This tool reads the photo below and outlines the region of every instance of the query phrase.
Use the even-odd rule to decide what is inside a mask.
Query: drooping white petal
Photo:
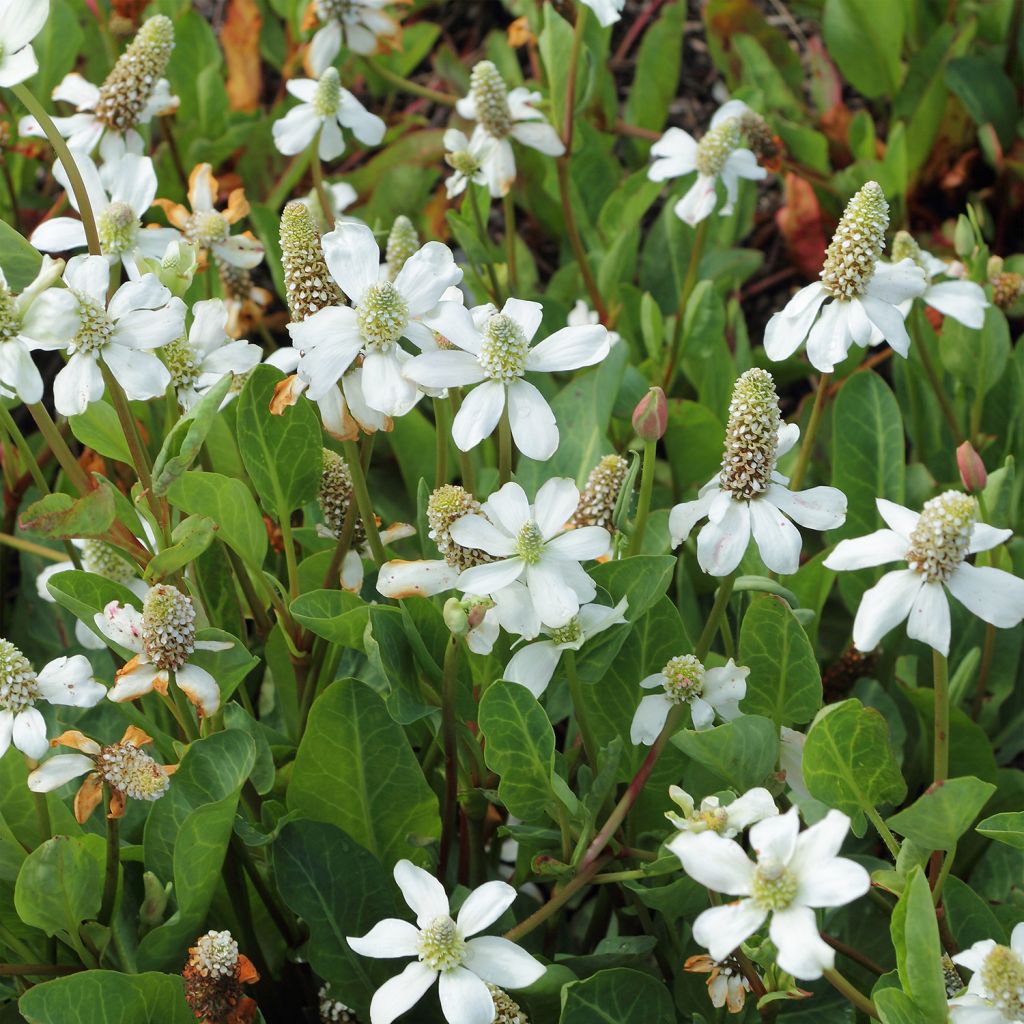
[[[985,313],[988,303],[983,289],[977,283],[970,281],[947,281],[931,285],[924,294],[924,302],[931,307],[973,329],[981,329],[984,325]]]
[[[449,1024],[492,1024],[495,1016],[494,1003],[486,984],[471,971],[463,967],[456,967],[440,973],[439,980],[439,999],[443,1013]]]
[[[766,499],[800,525],[807,528],[821,531],[834,529],[844,523],[847,509],[847,497],[835,487],[820,486],[797,492],[791,491],[787,488],[773,483],[767,488]]]
[[[362,384],[367,401],[372,407],[389,416],[400,416],[409,411],[420,397],[415,385],[402,374],[404,353],[394,345],[387,351],[374,351],[365,355],[362,370]]]
[[[865,652],[873,651],[883,636],[908,617],[920,589],[924,584],[924,578],[915,571],[907,569],[889,572],[873,587],[866,591],[862,598],[854,621],[853,634],[854,643],[858,650]]]
[[[985,621],[999,628],[1014,628],[1024,619],[1024,580],[996,567],[976,566],[964,562],[954,570],[946,584],[953,596],[972,612]]]
[[[460,451],[469,451],[492,433],[497,425],[505,405],[505,387],[500,381],[488,380],[476,387],[465,397],[452,425],[452,437]]]
[[[37,708],[31,706],[25,708],[14,716],[12,736],[13,745],[29,757],[35,759],[42,758],[49,748],[45,720]]]
[[[524,988],[536,982],[545,972],[545,967],[527,952],[511,941],[497,936],[483,936],[470,940],[467,944],[466,968],[485,981],[506,988]]]
[[[537,698],[543,694],[550,682],[561,656],[561,650],[549,639],[522,645],[513,655],[505,668],[502,678],[523,685]]]
[[[104,349],[104,360],[123,388],[129,399],[144,401],[163,395],[172,380],[165,364],[157,357],[151,353],[132,350],[120,345],[111,344]]]
[[[768,497],[754,499],[750,503],[750,526],[762,560],[769,569],[781,575],[790,575],[798,569],[802,543],[799,532],[784,514],[773,505]]]
[[[695,226],[711,214],[716,203],[715,178],[699,173],[697,179],[688,191],[674,206],[674,214],[690,226]]]
[[[830,295],[821,283],[817,281],[799,290],[789,301],[782,311],[772,316],[765,330],[764,349],[769,359],[779,361],[790,357],[806,339],[822,305]]]
[[[395,880],[407,904],[416,915],[418,927],[423,928],[439,917],[446,917],[449,912],[448,898],[443,886],[433,875],[405,859],[401,859],[395,865],[393,872]]]
[[[861,300],[864,311],[873,324],[878,328],[884,338],[897,353],[906,358],[909,352],[910,340],[901,314],[897,308],[865,293]]]
[[[549,156],[558,157],[565,153],[565,146],[553,126],[546,122],[536,121],[532,122],[521,122],[513,125],[510,132],[511,137],[520,143]]]
[[[558,448],[559,432],[554,415],[547,401],[536,387],[523,379],[517,379],[510,383],[507,390],[507,398],[511,431],[516,448],[525,456],[540,461],[548,460]]]
[[[942,584],[937,582],[927,582],[920,587],[907,619],[907,635],[912,639],[920,640],[944,655],[948,653],[951,632],[949,604]]]
[[[664,693],[645,696],[641,699],[631,722],[630,733],[631,742],[635,745],[652,745],[664,727],[671,706]]]
[[[28,787],[33,792],[49,792],[58,788],[72,779],[91,771],[95,766],[92,758],[82,753],[56,755],[50,758],[29,774],[27,781]]]
[[[374,994],[370,1005],[371,1024],[390,1024],[417,1003],[438,977],[438,973],[417,960],[409,964],[402,973],[384,983]]]
[[[470,937],[490,926],[509,908],[516,898],[516,890],[504,881],[490,881],[473,890],[462,905],[455,920],[464,937]]]
[[[666,130],[662,136],[651,146],[650,153],[653,161],[648,171],[648,178],[653,181],[663,181],[690,173],[696,169],[697,142],[689,133],[679,128],[672,127]]]
[[[272,133],[276,147],[283,155],[290,156],[301,152],[309,147],[319,128],[322,120],[310,104],[302,104],[289,110],[285,116],[273,122]]]
[[[750,537],[750,515],[749,504],[745,501],[736,501],[729,497],[726,509],[718,522],[708,522],[699,533],[697,545],[698,561],[704,571],[713,576],[726,576],[736,568],[746,552]]]
[[[687,540],[694,526],[701,520],[706,517],[712,503],[719,493],[718,489],[710,489],[697,499],[693,501],[684,502],[676,505],[671,509],[669,517],[669,527],[673,548]]]
[[[807,339],[806,351],[808,359],[815,368],[825,373],[831,373],[836,363],[846,359],[852,339],[850,332],[847,313],[848,302],[832,301],[825,305],[817,319],[811,327]]]
[[[68,217],[54,217],[42,222],[31,234],[30,241],[33,246],[43,252],[58,253],[83,248],[87,244],[84,226],[80,220]]]
[[[68,416],[84,413],[91,403],[99,400],[104,392],[104,381],[96,359],[93,354],[79,351],[73,354],[66,365],[58,373],[53,384],[53,393],[55,409],[63,415]]]
[[[768,914],[750,899],[742,899],[738,901],[711,908],[701,913],[693,923],[693,936],[695,941],[708,949],[713,959],[721,960],[727,957],[763,924]]]
[[[194,664],[185,664],[175,671],[175,681],[179,687],[196,707],[201,717],[208,717],[216,712],[220,705],[220,690],[214,677],[206,670]]]
[[[881,529],[865,536],[841,541],[823,562],[825,567],[835,571],[860,569],[877,566],[893,561],[905,559],[908,547],[906,539],[889,529]]]
[[[431,596],[454,588],[460,571],[441,560],[407,561],[394,560],[386,563],[381,567],[376,584],[378,592],[389,598],[398,599],[414,596]]]
[[[820,937],[814,912],[806,907],[793,905],[773,914],[770,926],[770,935],[777,948],[777,962],[782,969],[802,980],[814,980],[822,976],[823,971],[834,967],[835,953]]]
[[[382,141],[386,128],[385,122],[378,116],[369,112],[352,93],[342,89],[337,114],[337,120],[341,125],[350,129],[359,141],[368,146],[376,146]]]
[[[152,692],[158,679],[166,681],[167,673],[158,669],[155,665],[148,663],[136,663],[134,667],[128,671],[122,670],[115,679],[114,685],[107,690],[107,697],[110,701],[121,703],[131,701]]]
[[[360,937],[347,937],[346,940],[351,948],[361,955],[376,958],[395,958],[417,955],[419,935],[418,929],[410,923],[396,918],[389,918],[378,922],[368,933]]]
[[[561,561],[543,557],[539,563],[526,565],[526,580],[534,606],[543,624],[554,629],[566,625],[579,609],[579,601],[575,592],[566,582],[561,571]]]
[[[104,696],[105,688],[94,679],[91,665],[87,658],[81,655],[59,657],[49,662],[37,675],[38,690],[43,699],[52,704],[85,708],[94,706]]]

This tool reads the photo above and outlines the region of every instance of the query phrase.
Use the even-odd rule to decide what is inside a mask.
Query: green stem
[[[40,843],[46,843],[53,835],[52,824],[47,801],[47,794],[42,792],[33,792],[33,796],[40,833]],[[31,758],[26,758],[30,772],[38,766],[38,762]]]
[[[609,313],[590,265],[579,231],[572,205],[571,198],[569,168],[569,155],[556,159],[556,167],[562,212],[570,244],[592,306],[598,313],[600,322],[608,323]]]
[[[0,964],[0,976],[6,977],[41,976],[63,976],[88,970],[85,966],[75,965],[32,963],[22,963],[20,964]]]
[[[324,182],[322,166],[318,154],[318,150],[320,139],[319,131],[311,144],[311,171],[315,190],[324,215],[325,220],[331,231],[334,227],[335,221],[333,207]]]
[[[0,532],[0,545],[6,546],[56,562],[63,562],[68,560],[66,554],[32,542],[20,537],[2,532]]]
[[[453,95],[426,87],[402,77],[381,64],[375,63],[372,59],[364,58],[363,62],[365,66],[400,90],[448,107],[455,107],[458,98]]]
[[[955,843],[951,849],[947,851],[943,860],[939,874],[933,890],[933,906],[938,907],[940,903],[944,885],[951,871],[955,859],[957,847]]]
[[[501,486],[510,481],[512,473],[512,438],[508,402],[508,398],[506,394],[504,407],[499,422],[499,481]]]
[[[449,416],[449,403],[443,399],[434,399],[433,402],[436,451],[435,456],[435,488],[441,487],[447,482],[448,472],[449,438],[451,427]]]
[[[283,172],[267,199],[266,205],[276,212],[284,204],[304,173],[312,155],[312,150],[306,149],[295,156]]]
[[[698,660],[703,661],[709,651],[733,591],[736,575],[733,573],[723,578],[716,593],[714,602],[706,624],[695,647],[694,654]]]
[[[478,189],[470,185],[467,191],[466,201],[472,209],[481,245],[486,251],[489,247],[490,237],[483,216],[478,204],[478,197],[484,194],[483,188]],[[493,260],[487,259],[486,266],[489,284],[489,297],[496,304],[500,304],[501,298],[501,291]]]
[[[686,308],[697,282],[697,277],[708,228],[709,218],[705,218],[697,226],[689,257],[686,274],[680,293],[669,356],[663,378],[663,390],[669,395],[676,372],[680,351]]]
[[[106,830],[106,860],[103,891],[98,920],[101,925],[111,925],[117,892],[120,870],[119,819],[110,816],[110,797],[105,803],[107,807]]]
[[[657,445],[657,441],[645,441],[644,448],[641,481],[637,512],[628,552],[629,556],[640,554],[648,519],[653,488]]]
[[[92,483],[70,450],[59,430],[42,403],[35,403],[25,405],[48,446],[53,453],[72,486],[83,496],[94,488]]]
[[[273,890],[266,882],[258,870],[246,845],[237,835],[232,835],[230,844],[232,851],[241,862],[250,881],[263,903],[268,913],[288,947],[294,949],[302,944],[303,938],[288,911],[280,902]]]
[[[562,659],[565,669],[576,718],[588,762],[596,770],[598,766],[598,756],[599,748],[588,717],[582,689],[578,676],[575,651],[568,649],[563,652]]]
[[[869,806],[865,811],[867,816],[882,839],[894,860],[897,858],[900,852],[900,845],[878,812],[873,806]]]
[[[948,777],[949,759],[949,739],[950,721],[948,663],[947,657],[938,651],[933,650],[933,680],[935,709],[934,736],[934,779],[936,783],[944,781]]]
[[[354,442],[346,440],[343,444],[346,459],[348,463],[359,512],[374,561],[380,566],[386,559],[380,538],[363,468],[358,450]]]
[[[791,491],[797,491],[804,479],[826,402],[828,390],[832,375],[828,373],[823,373],[819,377],[810,419],[799,451],[797,463],[788,486]]]
[[[982,709],[987,689],[987,682],[991,668],[994,652],[994,646],[996,638],[995,627],[990,624],[986,624],[982,655],[976,687],[971,709],[971,717],[976,721]]]
[[[14,93],[28,110],[37,120],[65,170],[70,184],[77,201],[86,237],[89,253],[101,256],[102,252],[93,209],[83,178],[67,144],[56,128],[49,114],[29,90],[22,83],[11,87]]]
[[[956,445],[960,445],[964,439],[954,409],[942,383],[939,373],[932,359],[930,350],[922,332],[916,328],[914,332],[915,348],[919,355],[926,376],[939,404],[941,412]],[[916,322],[915,318],[918,314],[916,310],[911,319],[912,327]]]
[[[298,566],[294,540],[290,520],[290,513],[286,513],[280,517],[279,523],[282,536],[282,541],[286,562],[290,598],[294,600],[299,594]]]
[[[518,275],[516,257],[516,236],[514,203],[511,191],[504,196],[502,201],[503,209],[506,252],[508,292],[513,295],[518,289]]]
[[[856,988],[834,968],[824,970],[823,975],[847,1000],[863,1013],[875,1020],[881,1020],[873,1002]]]
[[[475,494],[475,470],[471,451],[467,453],[457,448],[460,470],[461,481],[463,488],[471,494]],[[450,388],[449,393],[449,399],[453,422],[461,406],[461,392],[459,388]]]
[[[458,755],[456,721],[457,684],[458,680],[458,637],[453,634],[446,645],[444,659],[442,693],[442,726],[444,753],[444,776],[445,782],[444,805],[438,867],[438,878],[443,880],[447,870],[458,809]]]

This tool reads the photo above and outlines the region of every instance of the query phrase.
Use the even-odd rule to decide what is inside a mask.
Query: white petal
[[[513,439],[518,450],[527,457],[540,461],[548,460],[558,448],[559,433],[554,415],[546,400],[537,388],[523,379],[516,379],[509,384],[507,394],[510,426]]]
[[[473,890],[462,905],[457,915],[456,922],[464,937],[475,935],[495,922],[509,908],[516,898],[516,891],[512,886],[502,881],[490,881]]]
[[[1024,617],[1024,580],[994,567],[976,566],[964,562],[954,570],[946,584],[953,596],[972,612],[987,622],[999,628],[1011,628],[1017,626]]]
[[[800,525],[815,530],[830,530],[842,525],[845,520],[847,508],[847,497],[835,487],[821,486],[798,492],[792,492],[787,488],[774,483],[769,485],[766,496],[770,502]]]
[[[9,710],[0,710],[0,758],[6,753],[10,746],[13,732],[14,716]]]
[[[545,548],[545,556],[576,561],[582,561],[600,558],[608,553],[610,546],[610,535],[603,527],[582,527],[568,531],[548,542]]]
[[[898,570],[886,574],[876,585],[864,593],[856,615],[853,630],[854,645],[860,650],[866,652],[874,650],[883,636],[898,624],[906,619],[923,584],[923,577],[914,570]]]
[[[372,231],[365,224],[343,221],[332,231],[323,236],[322,241],[325,260],[332,275],[345,294],[354,303],[359,301],[367,289],[378,281],[380,273],[380,251]]]
[[[506,680],[525,686],[537,699],[543,694],[550,682],[561,656],[561,651],[550,639],[522,645],[513,655],[506,667],[502,676]]]
[[[386,127],[385,122],[378,116],[369,112],[351,93],[343,89],[341,93],[337,119],[341,125],[350,129],[359,141],[365,145],[376,146],[382,141]]]
[[[531,520],[533,515],[526,494],[518,483],[509,481],[483,503],[483,510],[490,520],[513,536],[517,535],[524,525]]]
[[[972,532],[968,549],[969,553],[975,553],[989,550],[1009,540],[1012,535],[1012,529],[999,529],[984,523],[976,523]]]
[[[58,788],[73,779],[93,770],[95,764],[92,758],[81,753],[59,755],[52,757],[43,763],[29,775],[27,781],[29,789],[34,792],[49,792]]]
[[[468,514],[451,524],[450,535],[455,542],[465,548],[479,548],[496,557],[510,557],[516,549],[514,540],[506,533],[498,529],[482,515]]]
[[[782,311],[772,316],[766,328],[764,339],[764,350],[772,361],[780,361],[792,355],[806,339],[822,305],[830,295],[820,282],[815,282],[799,290],[789,301]]]
[[[12,736],[12,740],[15,747],[31,758],[36,759],[42,758],[49,748],[45,720],[40,712],[34,707],[26,707],[14,716]]]
[[[309,65],[314,74],[321,75],[328,67],[332,65],[341,48],[342,42],[342,30],[341,23],[335,19],[331,19],[315,33],[311,41],[308,55]]]
[[[579,601],[573,588],[567,584],[562,572],[560,562],[549,558],[543,558],[540,562],[526,566],[526,580],[534,606],[543,624],[551,628],[558,628],[567,624],[579,610]]]
[[[648,179],[655,181],[663,181],[690,173],[696,169],[697,142],[689,133],[679,128],[672,127],[666,130],[662,136],[651,146],[650,153],[653,161],[648,171]]]
[[[53,384],[53,394],[55,407],[61,415],[69,416],[84,413],[90,403],[100,400],[104,392],[104,382],[97,361],[92,353],[76,352],[58,373]]]
[[[954,963],[966,967],[974,973],[980,972],[984,965],[985,961],[996,945],[994,940],[989,939],[976,942],[966,950],[954,955],[952,959]]]
[[[207,671],[194,664],[186,664],[175,671],[175,682],[197,708],[201,717],[207,717],[215,713],[220,705],[220,690],[214,677]]]
[[[2,33],[1,38],[6,51],[11,52],[19,50],[33,39],[42,29],[50,12],[49,0],[6,0],[2,14]]]
[[[905,259],[895,264],[888,264],[880,261],[875,263],[874,272],[865,290],[865,295],[893,306],[906,300],[922,296],[926,289],[927,281],[923,270],[911,259]]]
[[[870,888],[870,876],[860,864],[845,858],[837,857],[805,865],[799,873],[799,887],[797,899],[805,905],[818,908],[843,906],[864,895]]]
[[[672,508],[669,517],[669,527],[673,548],[686,541],[696,523],[707,516],[712,502],[717,496],[719,492],[716,488],[712,488],[695,500],[678,504]]]
[[[396,918],[389,918],[379,922],[362,937],[346,937],[347,944],[360,955],[377,958],[393,958],[417,955],[419,935],[418,929],[410,923]]]
[[[919,514],[884,498],[876,498],[876,506],[881,517],[890,528],[898,534],[906,538],[909,547],[909,539],[918,522]]]
[[[601,324],[565,327],[555,332],[528,352],[526,360],[526,369],[549,372],[566,371],[592,365],[604,359],[609,350],[609,338],[607,329]]]
[[[14,52],[6,53],[0,53],[0,87],[8,88],[18,84],[35,75],[38,70],[38,64],[32,45],[25,45]]]
[[[159,280],[155,274],[146,274],[136,281],[127,282],[119,287],[109,303],[108,312],[111,318],[117,320],[136,310],[155,310],[168,304],[172,297],[170,292]],[[182,310],[182,320],[180,333],[184,333],[184,314]],[[149,349],[157,345],[148,345]]]
[[[726,807],[728,826],[730,830],[741,831],[749,827],[753,823],[778,814],[779,811],[772,796],[768,790],[762,787],[755,787],[740,796]]]
[[[284,117],[273,122],[272,133],[276,147],[284,155],[289,156],[297,154],[309,147],[319,128],[322,120],[311,105],[302,104],[290,110]]]
[[[102,611],[94,616],[94,623],[103,634],[120,646],[137,654],[143,651],[142,641],[143,621],[142,614],[131,605],[122,606],[115,600],[105,606]]]
[[[132,350],[120,345],[110,344],[104,350],[104,360],[123,388],[128,398],[132,400],[146,400],[163,395],[172,380],[165,364],[157,357],[151,353]]]
[[[105,694],[105,688],[94,679],[91,664],[82,654],[69,657],[64,656],[50,662],[36,675],[40,694],[48,702],[52,704],[86,708],[94,706]]]
[[[806,907],[794,905],[785,910],[774,912],[770,926],[770,935],[778,950],[777,963],[784,970],[803,980],[814,980],[821,977],[823,970],[834,967],[835,953],[820,937],[814,912]]]
[[[630,732],[631,742],[635,745],[652,745],[660,734],[664,726],[671,706],[664,693],[645,696],[640,701],[631,723]]]
[[[309,381],[309,396],[315,401],[322,401],[332,389],[336,390],[338,381],[350,366],[360,351],[361,343],[354,330],[350,330],[347,335],[339,335],[334,341],[306,351],[299,362],[299,371],[302,378]]]
[[[715,179],[709,176],[699,174],[695,182],[684,196],[675,204],[674,211],[675,215],[691,226],[695,226],[711,214],[714,208],[716,200]]]
[[[496,141],[486,149],[481,150],[480,164],[482,173],[491,196],[497,198],[507,195],[515,181],[516,169],[514,153],[511,145],[507,139],[496,140]],[[471,146],[472,151],[477,136],[475,131]]]
[[[30,241],[33,246],[43,252],[64,252],[85,247],[86,243],[85,229],[81,221],[71,217],[54,217],[42,222],[31,234]]]
[[[705,674],[703,693],[704,698],[717,709],[721,704],[728,702],[738,702],[746,696],[746,681],[750,671],[746,666],[737,666],[730,657],[725,666],[708,669]]]
[[[907,357],[909,352],[910,340],[900,312],[897,308],[865,293],[861,300],[865,312],[871,321],[894,350],[903,357]]]
[[[564,145],[553,126],[546,122],[533,121],[513,124],[510,134],[517,141],[546,155],[557,157],[563,155],[565,151]]]
[[[451,251],[445,244],[430,240],[408,259],[395,279],[394,285],[406,301],[410,317],[417,317],[428,313],[436,307],[449,287],[458,284],[462,277],[462,271],[455,262]]]
[[[386,982],[374,993],[370,1006],[371,1024],[390,1024],[417,1003],[438,977],[438,973],[417,960],[409,964],[402,973]]]
[[[737,567],[746,551],[750,536],[750,514],[748,502],[736,501],[729,497],[728,506],[718,523],[708,522],[699,533],[697,545],[698,561],[705,573],[719,577],[728,575]]]
[[[28,350],[19,338],[15,337],[6,342],[0,341],[0,381],[13,388],[22,401],[29,403],[39,402],[43,394],[43,384],[41,375],[36,367]]]
[[[376,584],[378,592],[384,596],[396,599],[412,596],[431,596],[454,588],[459,575],[459,570],[450,566],[444,560],[426,560],[422,561],[389,561],[381,567]]]
[[[492,1024],[495,1016],[494,1003],[486,984],[472,972],[462,966],[441,973],[439,977],[439,998],[441,1007],[448,1024]]]
[[[469,451],[484,439],[492,434],[498,423],[505,405],[505,386],[498,381],[488,380],[474,388],[464,399],[452,425],[452,437],[460,451]]]
[[[458,578],[457,587],[464,592],[479,595],[493,595],[521,577],[525,565],[521,558],[510,558],[499,561],[475,566],[463,571]]]
[[[443,886],[433,875],[403,858],[397,862],[393,870],[394,877],[408,906],[416,913],[418,927],[423,928],[439,917],[447,917],[449,912],[449,902]]]
[[[470,940],[467,944],[466,968],[487,982],[506,988],[517,989],[526,987],[537,981],[545,972],[545,968],[531,955],[509,940],[495,936],[484,936]]]
[[[948,654],[951,630],[949,604],[942,584],[938,582],[924,584],[919,591],[907,619],[907,635],[912,639],[920,640],[943,654]]]
[[[931,307],[973,329],[980,329],[984,326],[985,310],[988,305],[984,291],[977,283],[969,281],[949,281],[931,285],[925,293],[924,302]]]
[[[362,386],[368,402],[372,407],[389,416],[401,416],[410,410],[419,397],[419,393],[413,384],[402,375],[403,353],[395,345],[388,351],[373,351],[364,356],[362,371]]]
[[[797,809],[793,807],[785,814],[762,820],[751,828],[749,836],[750,844],[759,861],[782,867],[789,863],[795,852],[800,825]]]
[[[110,701],[120,703],[132,701],[153,691],[156,681],[161,677],[166,682],[167,673],[156,668],[152,663],[136,663],[135,667],[128,672],[122,671],[116,678],[114,684],[107,690],[107,697]]]
[[[717,960],[725,959],[763,924],[768,914],[750,899],[744,899],[709,909],[700,914],[693,924],[693,939],[708,949],[711,956]]]
[[[863,537],[841,541],[823,562],[826,568],[837,571],[861,569],[881,565],[891,561],[904,560],[908,549],[907,539],[891,530],[882,529]]]
[[[465,352],[479,354],[482,340],[471,310],[467,309],[461,302],[461,292],[451,286],[444,294],[454,293],[459,296],[459,300],[446,299],[438,303],[436,307],[422,317],[422,321],[432,330],[439,333]]]
[[[541,324],[543,313],[543,306],[537,302],[513,298],[509,298],[502,308],[501,313],[514,319],[522,329],[528,341],[532,340]]]
[[[402,368],[405,376],[420,386],[431,388],[444,388],[475,384],[485,379],[485,375],[476,356],[468,352],[457,350],[439,350],[424,353],[413,358]]]
[[[809,332],[806,349],[808,358],[813,366],[822,372],[831,373],[836,363],[846,359],[852,339],[848,321],[848,302],[833,301],[825,305]]]
[[[766,498],[757,498],[750,501],[750,522],[752,533],[762,559],[769,569],[781,575],[790,575],[798,569],[802,542],[799,532],[787,518]]]
[[[579,501],[579,491],[571,479],[563,477],[556,477],[548,480],[537,491],[535,502],[535,517],[537,525],[544,539],[548,540],[560,533],[576,511]]]

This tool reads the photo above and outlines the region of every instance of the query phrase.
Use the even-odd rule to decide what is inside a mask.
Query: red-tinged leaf
[[[776,222],[785,240],[790,257],[805,278],[815,278],[820,270],[827,243],[820,206],[811,184],[794,174],[788,172],[785,177],[785,204],[776,214]]]
[[[259,48],[262,19],[256,0],[229,0],[227,12],[220,39],[227,67],[227,80],[226,87],[230,109],[249,112],[258,109],[262,83],[261,61]]]
[[[45,537],[69,539],[104,536],[113,524],[115,516],[114,498],[108,487],[102,486],[77,499],[63,493],[50,494],[29,506],[21,516],[18,522],[22,529]]]

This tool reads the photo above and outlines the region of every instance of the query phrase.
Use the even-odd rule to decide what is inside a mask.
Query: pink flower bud
[[[663,437],[667,429],[668,413],[667,399],[661,387],[654,386],[650,389],[637,405],[632,416],[632,424],[638,436],[646,442],[656,441]]]
[[[980,456],[969,441],[965,441],[957,449],[956,456],[961,479],[965,489],[969,493],[978,493],[984,490],[987,483],[987,473],[983,462]]]

